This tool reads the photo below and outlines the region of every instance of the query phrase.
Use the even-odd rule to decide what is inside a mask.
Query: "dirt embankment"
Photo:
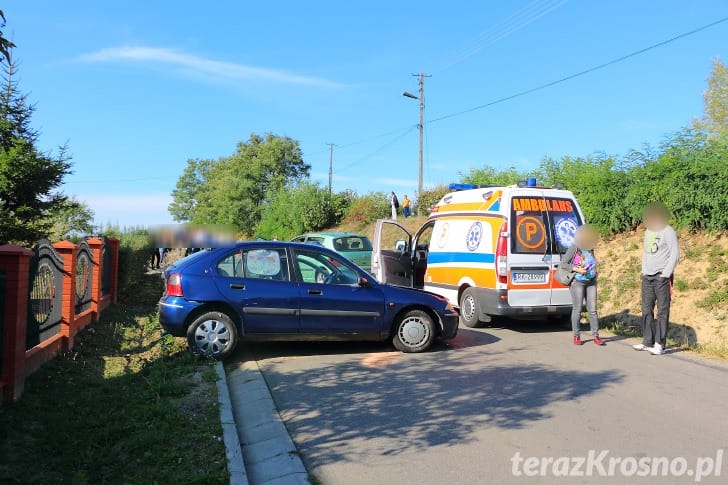
[[[669,336],[678,344],[714,344],[724,345],[728,340],[728,236],[705,233],[694,234],[684,231],[679,236],[681,259],[675,272],[673,299],[671,308]],[[640,268],[643,230],[621,234],[601,242],[597,254],[600,264],[599,308],[601,318],[622,323],[628,326],[638,326],[641,318]]]

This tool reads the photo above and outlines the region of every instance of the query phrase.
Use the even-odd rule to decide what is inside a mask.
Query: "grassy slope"
[[[670,338],[674,344],[697,346],[709,353],[728,356],[728,235],[703,234],[691,234],[685,231],[680,234],[680,241],[682,257],[675,274],[675,288],[671,312]],[[600,262],[600,279],[599,308],[603,323],[621,333],[627,333],[640,327],[641,316],[640,301],[640,267],[642,230],[618,235],[601,242],[597,252]],[[373,237],[374,224],[362,225],[348,224],[334,229],[354,231]],[[426,218],[401,219],[397,220],[414,233]]]
[[[118,304],[104,312],[102,319],[79,335],[74,349],[46,364],[27,381],[25,394],[19,402],[3,405],[0,409],[0,483],[224,483],[228,481],[216,397],[216,374],[209,363],[196,361],[186,352],[184,339],[162,338],[154,307],[161,291],[159,275],[152,275],[137,295],[134,306]]]

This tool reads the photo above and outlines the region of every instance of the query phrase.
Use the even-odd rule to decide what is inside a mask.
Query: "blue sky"
[[[402,97],[402,91],[417,92],[416,72],[433,74],[426,82],[426,120],[477,106],[569,75],[728,16],[728,4],[723,0],[611,1],[566,0],[350,2],[332,1],[209,2],[165,1],[146,2],[50,1],[6,1],[7,32],[18,46],[14,54],[20,62],[20,86],[38,106],[33,123],[41,131],[40,146],[47,150],[68,142],[76,173],[68,177],[63,191],[87,202],[95,210],[97,222],[129,225],[171,223],[167,208],[172,190],[188,158],[216,158],[233,153],[237,141],[247,139],[250,133],[271,132],[299,139],[314,180],[328,183],[328,142],[335,143],[334,188],[414,194],[417,183],[417,101]],[[647,143],[654,145],[702,113],[702,92],[714,58],[728,59],[728,22],[610,67],[492,107],[426,125],[425,186],[456,181],[459,172],[482,166],[533,168],[544,156],[585,155],[598,151],[618,155]]]

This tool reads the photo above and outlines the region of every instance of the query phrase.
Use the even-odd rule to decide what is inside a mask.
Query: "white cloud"
[[[75,61],[90,63],[115,62],[122,61],[145,62],[189,69],[198,74],[209,76],[214,76],[216,80],[249,80],[308,86],[323,88],[335,88],[344,87],[340,83],[322,78],[302,75],[282,70],[208,59],[174,49],[141,46],[135,47],[122,47],[106,48],[77,57]]]

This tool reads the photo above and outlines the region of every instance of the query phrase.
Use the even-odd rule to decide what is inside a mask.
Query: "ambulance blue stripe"
[[[457,262],[458,263],[494,263],[495,259],[495,255],[491,253],[459,252],[430,252],[427,257],[428,264],[445,263]]]

